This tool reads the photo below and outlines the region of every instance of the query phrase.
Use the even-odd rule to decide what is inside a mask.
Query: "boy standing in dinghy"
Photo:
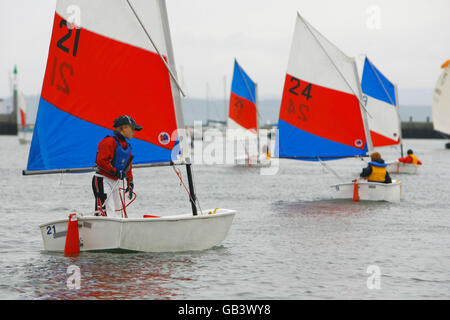
[[[125,139],[132,139],[136,131],[144,129],[136,124],[135,120],[129,116],[124,115],[117,118],[114,122],[113,127],[115,128],[113,136],[107,136],[99,143],[96,157],[97,171],[94,176],[92,182],[92,186],[95,198],[95,210],[100,212],[101,216],[121,217],[122,202],[120,198],[119,188],[120,180],[127,179],[127,191],[131,199],[133,188],[134,188],[132,170],[132,154],[131,146]],[[106,208],[104,204],[108,196],[112,198],[106,203]]]
[[[370,182],[389,183],[393,183],[386,169],[387,165],[381,157],[380,153],[376,152],[371,155],[371,161],[368,166],[369,167],[364,168],[360,176],[362,178],[366,178]]]

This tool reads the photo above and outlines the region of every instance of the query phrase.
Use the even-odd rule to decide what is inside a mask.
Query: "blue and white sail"
[[[370,133],[374,148],[380,147],[393,146],[401,143],[401,122],[399,112],[397,90],[396,86],[379,71],[369,59],[365,56],[361,85],[365,106],[369,115],[368,122]]]

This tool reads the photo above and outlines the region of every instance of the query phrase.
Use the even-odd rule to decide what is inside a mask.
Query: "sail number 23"
[[[73,76],[74,72],[72,65],[68,63],[63,61],[59,61],[57,56],[55,54],[53,61],[53,67],[51,77],[51,85],[54,86],[56,77],[59,74],[60,82],[56,84],[56,88],[60,91],[69,96],[70,92],[69,84],[67,80],[67,76]],[[81,30],[80,28],[76,28],[75,35],[73,43],[73,48],[69,48],[68,44],[64,43],[72,37],[74,27],[65,20],[61,20],[59,26],[60,28],[67,27],[67,33],[58,40],[56,44],[57,48],[68,54],[72,54],[75,58],[77,54]]]

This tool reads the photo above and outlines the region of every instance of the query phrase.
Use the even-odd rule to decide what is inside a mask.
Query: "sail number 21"
[[[59,84],[56,84],[56,88],[60,91],[69,96],[70,92],[69,84],[67,80],[67,76],[73,76],[74,72],[72,65],[66,62],[62,61],[58,61],[58,57],[56,55],[53,60],[53,67],[51,77],[51,85],[54,86],[55,84],[55,79],[58,71],[60,80],[61,80]],[[72,54],[75,58],[78,50],[79,39],[80,39],[81,28],[76,28],[74,41],[73,42],[73,48],[71,49],[64,43],[72,37],[74,27],[65,20],[61,20],[59,26],[60,28],[67,27],[67,33],[58,40],[56,45],[59,49],[68,54]]]

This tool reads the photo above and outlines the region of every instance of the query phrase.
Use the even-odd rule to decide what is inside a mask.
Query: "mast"
[[[223,78],[224,88],[224,101],[225,119],[225,125],[227,122],[228,109],[227,100],[227,78],[225,74]]]
[[[166,39],[169,62],[173,67],[174,73],[172,79],[175,83],[178,89],[179,90],[171,90],[177,92],[174,94],[175,114],[176,112],[177,126],[178,128],[185,132],[185,129],[183,113],[181,107],[181,99],[180,92],[184,96],[183,92],[179,86],[177,80],[176,69],[174,68],[175,62],[169,26],[166,4],[165,0],[160,0],[161,16],[165,31],[164,34]],[[195,189],[193,179],[193,174],[191,166],[190,157],[185,159],[186,168],[188,179],[189,186],[190,200],[192,208],[192,212],[195,217],[197,214],[196,199]],[[184,134],[182,138],[185,143],[187,138]],[[181,150],[181,151],[183,155],[183,150]]]
[[[404,157],[403,142],[402,128],[402,124],[400,114],[399,105],[398,94],[398,90],[397,85],[394,85],[395,93],[395,97],[397,104],[397,111],[399,126],[400,144],[401,153],[401,157]]]
[[[210,125],[209,124],[210,115],[210,111],[209,108],[210,110],[209,95],[209,83],[206,83],[206,108],[207,113],[206,126]]]
[[[197,199],[196,197],[193,179],[193,172],[191,166],[190,160],[188,157],[186,160],[186,165],[187,173],[189,188],[190,199],[192,210],[193,216],[198,216],[196,204]]]
[[[257,154],[258,158],[257,162],[259,162],[260,154],[260,144],[259,127],[259,123],[258,100],[258,85],[259,84],[255,83],[255,97],[256,115],[256,124],[257,142]]]
[[[16,134],[18,133],[17,118],[19,110],[18,105],[18,74],[17,67],[15,64],[14,68],[13,75],[12,87],[13,85],[13,109],[10,117],[12,132],[12,134]]]
[[[361,101],[363,101],[362,94],[361,83],[360,83],[356,65],[356,62],[354,58],[352,58],[352,62],[353,68],[358,90],[357,97],[360,102],[360,107],[361,113],[363,120],[364,130],[366,135],[366,139],[368,150],[368,154],[370,155],[373,151],[373,145],[370,133],[370,131],[367,118],[367,112],[366,107],[362,105]]]

